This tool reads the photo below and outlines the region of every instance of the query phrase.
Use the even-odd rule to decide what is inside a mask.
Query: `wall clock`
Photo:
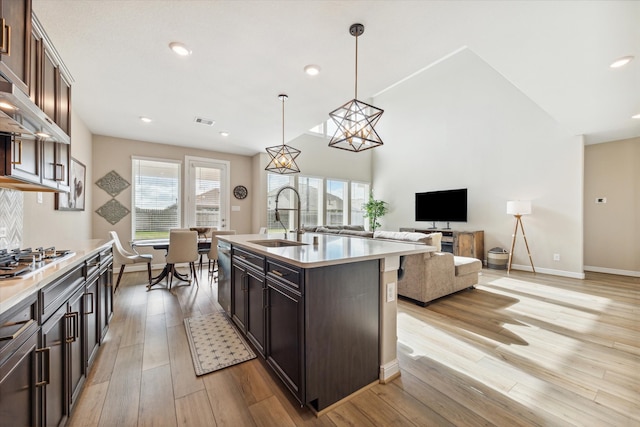
[[[242,185],[238,185],[233,189],[233,193],[236,198],[239,199],[244,199],[248,196],[248,191],[246,187]]]

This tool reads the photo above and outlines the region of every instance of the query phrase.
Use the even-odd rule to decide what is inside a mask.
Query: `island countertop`
[[[29,275],[27,278],[18,278],[0,281],[0,314],[5,312],[47,285],[59,277],[63,276],[66,272],[71,270],[79,264],[112,245],[112,241],[103,239],[92,239],[72,245],[69,248],[74,254],[51,264],[41,270]]]
[[[265,246],[255,242],[270,240],[284,240],[282,232],[274,234],[219,235],[218,239],[263,255],[303,268],[310,268],[350,263],[394,256],[408,255],[436,251],[436,247],[428,245],[352,236],[342,236],[333,234],[307,233],[301,235],[299,241],[302,245],[274,247]],[[287,240],[295,242],[296,237],[295,233],[287,233]],[[317,237],[318,243],[314,245],[314,237]]]

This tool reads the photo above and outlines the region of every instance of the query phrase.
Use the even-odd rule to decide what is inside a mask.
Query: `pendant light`
[[[281,174],[286,174],[299,173],[300,171],[295,161],[301,151],[285,144],[284,139],[284,106],[285,100],[289,97],[285,94],[281,94],[277,97],[282,101],[282,145],[267,147],[266,150],[271,159],[265,170]]]
[[[332,147],[357,152],[383,145],[383,143],[376,131],[375,126],[383,113],[383,110],[357,99],[358,46],[358,37],[364,33],[364,25],[358,23],[351,25],[349,30],[350,34],[356,38],[355,84],[355,95],[354,99],[348,102],[328,114],[337,126],[337,130],[328,144]]]

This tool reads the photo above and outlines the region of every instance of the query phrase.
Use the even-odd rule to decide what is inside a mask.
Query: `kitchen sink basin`
[[[299,246],[306,245],[306,243],[302,243],[300,242],[281,239],[270,239],[266,240],[261,240],[247,241],[247,243],[251,243],[259,245],[266,247],[278,247]]]

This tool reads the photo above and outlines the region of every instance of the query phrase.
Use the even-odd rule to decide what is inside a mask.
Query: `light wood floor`
[[[519,272],[505,273],[484,269],[478,289],[446,297],[424,308],[400,300],[398,322],[398,353],[403,375],[388,385],[377,385],[319,418],[296,404],[259,358],[201,377],[195,377],[182,319],[219,309],[215,301],[216,287],[203,278],[199,287],[178,287],[173,293],[159,289],[146,293],[144,273],[126,273],[115,300],[116,311],[107,337],[68,425],[75,426],[328,426],[558,426],[573,425],[596,426],[640,426],[640,279],[590,274],[586,281]]]

